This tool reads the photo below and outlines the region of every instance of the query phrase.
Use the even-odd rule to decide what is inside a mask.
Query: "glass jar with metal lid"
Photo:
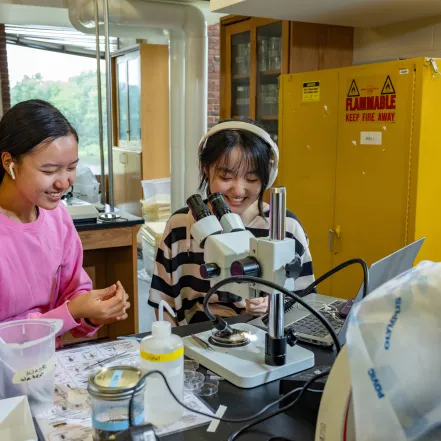
[[[139,425],[144,423],[144,397],[145,381],[138,383],[144,373],[137,367],[121,365],[119,366],[104,367],[94,371],[89,377],[88,386],[88,391],[91,397],[92,413],[93,439],[96,441],[109,441],[115,439],[117,433],[129,428],[129,401],[134,393],[134,398],[132,404],[132,417],[135,425]]]

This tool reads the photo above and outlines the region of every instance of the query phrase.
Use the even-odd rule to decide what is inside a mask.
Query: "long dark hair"
[[[78,133],[60,111],[51,104],[42,100],[33,99],[18,103],[5,113],[0,121],[0,155],[5,152],[9,152],[15,161],[19,161],[21,156],[25,155],[38,145],[44,142],[50,143],[59,138],[64,136],[73,135],[78,143]],[[5,170],[0,161],[0,184],[5,174]]]
[[[271,157],[270,150],[270,146],[262,139],[253,133],[242,130],[233,130],[223,130],[214,134],[208,138],[206,145],[199,154],[200,174],[200,183],[199,190],[206,190],[208,194],[210,193],[209,184],[209,177],[205,170],[210,170],[211,167],[215,166],[215,173],[227,164],[229,155],[236,146],[239,146],[241,150],[241,160],[236,163],[233,169],[233,173],[237,173],[245,164],[251,169],[255,171],[262,185],[258,200],[259,215],[263,216],[263,196],[269,181],[271,168],[270,161]],[[254,121],[244,117],[234,119],[227,119],[220,122],[221,123],[231,121],[240,121],[255,125],[262,128]]]

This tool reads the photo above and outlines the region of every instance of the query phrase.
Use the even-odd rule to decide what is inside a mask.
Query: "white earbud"
[[[11,177],[14,181],[16,179],[15,174],[13,168],[14,168],[14,164],[12,162],[9,167]]]

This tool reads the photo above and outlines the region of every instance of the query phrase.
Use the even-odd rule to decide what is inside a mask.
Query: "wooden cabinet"
[[[353,39],[353,28],[235,16],[221,18],[221,98],[220,113],[221,119],[243,116],[249,117],[264,126],[274,140],[278,143],[278,78],[280,74],[299,72],[347,66],[352,64]]]
[[[102,289],[111,285],[120,280],[130,298],[131,307],[127,312],[129,317],[125,320],[101,327],[97,333],[91,338],[74,338],[70,332],[63,334],[61,341],[65,345],[104,338],[115,338],[122,335],[127,335],[139,332],[138,307],[137,251],[137,244],[136,237],[140,226],[143,222],[143,219],[122,213],[123,218],[128,219],[126,223],[116,221],[111,225],[107,223],[100,225],[96,224],[77,226],[83,249],[83,268],[92,280],[93,289]]]
[[[251,18],[228,24],[223,19],[221,33],[221,119],[245,116],[255,120],[265,126],[273,139],[277,142],[278,124],[278,78],[281,73],[288,73],[289,59],[289,22]]]
[[[113,143],[114,147],[113,158],[115,206],[127,212],[137,215],[142,214],[139,201],[142,197],[141,180],[170,177],[169,114],[169,53],[167,45],[140,44],[112,54],[113,82]]]
[[[141,157],[142,153],[125,149],[114,147],[113,152],[114,186],[114,196],[115,206],[119,209],[137,216],[142,216],[140,201],[143,197],[141,184],[142,176],[142,162]]]

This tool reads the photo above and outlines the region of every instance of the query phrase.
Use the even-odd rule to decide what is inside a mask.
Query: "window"
[[[8,65],[11,93],[11,105],[29,99],[36,98],[48,101],[61,110],[79,133],[79,155],[82,163],[89,166],[95,175],[101,175],[99,141],[98,106],[95,49],[95,37],[84,35],[71,29],[42,27],[34,28],[6,26]],[[104,148],[105,154],[105,164],[107,164],[106,94],[105,90],[105,61],[101,61]],[[116,49],[116,39],[112,39],[112,48]]]

